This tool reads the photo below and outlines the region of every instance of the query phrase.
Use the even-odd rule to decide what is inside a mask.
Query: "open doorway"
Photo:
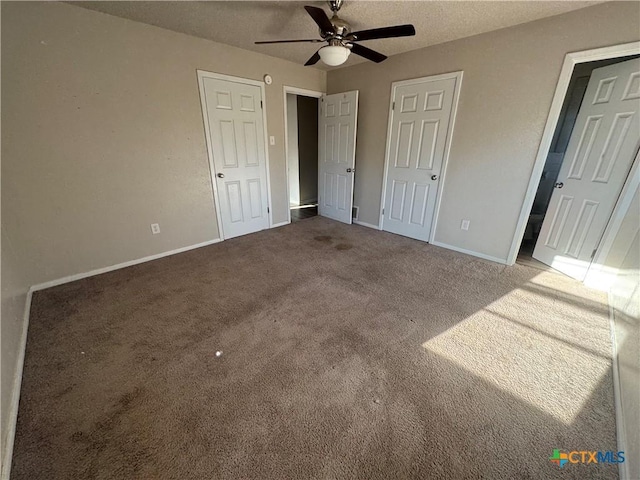
[[[309,218],[318,215],[318,122],[319,94],[302,93],[298,91],[285,91],[286,113],[288,182],[290,217],[292,222]]]
[[[597,201],[592,197],[581,199],[573,190],[580,189],[588,195],[604,195],[602,200],[612,201],[611,211],[625,182],[635,155],[636,138],[626,134],[625,125],[631,122],[629,114],[598,109],[615,108],[613,97],[618,96],[630,103],[639,103],[635,96],[629,95],[627,83],[632,82],[637,73],[632,73],[628,81],[622,74],[616,85],[618,67],[612,66],[637,59],[640,55],[630,55],[575,64],[571,75],[555,129],[526,224],[517,258],[517,262],[540,267],[552,266],[578,279],[583,279],[588,267],[584,267],[595,254],[610,214],[597,221],[597,215],[604,215],[606,201]],[[628,163],[617,176],[609,177],[614,164]],[[596,188],[606,189],[608,193],[593,193]],[[623,142],[628,144],[628,149],[618,150]],[[587,249],[581,248],[590,241],[594,244]],[[628,158],[622,159],[617,153]]]

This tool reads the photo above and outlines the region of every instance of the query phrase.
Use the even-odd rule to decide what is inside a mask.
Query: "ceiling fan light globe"
[[[322,62],[329,66],[337,66],[345,63],[351,53],[350,49],[343,46],[335,45],[323,46],[319,51]]]

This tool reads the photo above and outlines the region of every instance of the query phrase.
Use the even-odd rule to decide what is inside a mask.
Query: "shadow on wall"
[[[298,120],[299,171],[300,201],[301,205],[317,204],[318,194],[318,98],[297,96]]]

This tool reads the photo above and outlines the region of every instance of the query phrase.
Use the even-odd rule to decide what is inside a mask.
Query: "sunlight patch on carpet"
[[[535,282],[530,282],[506,295],[470,316],[452,328],[422,344],[425,349],[454,362],[475,375],[548,414],[568,425],[572,423],[611,366],[608,320],[599,306],[599,297],[583,298],[575,296],[570,288],[561,288],[570,283],[563,279],[556,293],[541,291]],[[587,306],[587,310],[575,308],[582,303]]]

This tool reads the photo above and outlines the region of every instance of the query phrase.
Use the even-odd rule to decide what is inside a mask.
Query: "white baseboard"
[[[612,348],[612,369],[614,397],[614,405],[616,424],[617,450],[626,452],[626,433],[624,425],[623,410],[622,403],[620,382],[618,362],[618,355],[615,330],[615,318],[612,293],[609,289],[608,294],[610,333]],[[619,476],[621,480],[625,480],[630,479],[628,469],[628,462],[632,459],[628,459],[623,463],[618,464],[619,468]]]
[[[377,230],[380,230],[379,226],[353,219],[353,223],[358,225],[370,228]]]
[[[291,222],[292,221],[288,220],[286,221],[285,221],[275,224],[272,225],[271,228],[276,228],[290,224]]]
[[[215,239],[197,244],[196,244],[149,256],[94,270],[87,272],[76,274],[35,285],[31,287],[31,291],[37,291],[71,282],[85,278],[105,273],[154,260],[210,245],[220,242],[223,239]]]
[[[432,241],[434,242],[429,242],[433,245],[469,255],[477,257],[482,259],[491,261],[497,263],[508,265],[507,260],[491,256],[477,252],[453,246],[437,241]]]
[[[23,326],[20,339],[16,369],[13,381],[13,389],[9,407],[7,433],[6,440],[2,454],[2,468],[0,474],[0,480],[9,480],[11,468],[14,442],[15,438],[21,387],[26,349],[27,334],[28,330],[30,312],[33,289],[30,289],[27,294],[23,319]]]

